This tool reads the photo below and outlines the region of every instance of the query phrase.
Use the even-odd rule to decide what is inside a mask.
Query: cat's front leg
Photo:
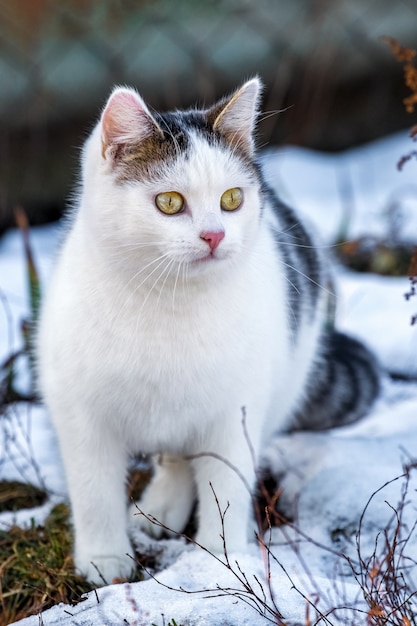
[[[255,482],[255,469],[250,447],[243,432],[236,431],[233,435],[224,436],[222,444],[215,447],[215,452],[206,452],[195,457],[192,461],[192,465],[198,493],[198,531],[196,537],[196,542],[215,554],[226,552],[241,552],[246,550],[248,545],[248,532],[250,517],[252,513],[252,497],[251,493]]]
[[[162,455],[156,460],[153,476],[140,501],[131,508],[131,513],[135,514],[135,520],[150,536],[160,537],[164,531],[171,531],[175,534],[183,531],[189,519],[195,500],[195,487],[189,464],[184,458]],[[140,510],[144,515],[139,514]]]
[[[89,580],[97,584],[111,583],[116,578],[128,578],[134,569],[134,561],[128,555],[134,556],[127,534],[127,500],[125,486],[127,462],[127,454],[123,444],[114,433],[106,432],[104,428],[93,430],[75,423],[70,432],[61,424],[59,435],[62,455],[64,460],[72,508],[75,536],[74,560],[77,570]]]

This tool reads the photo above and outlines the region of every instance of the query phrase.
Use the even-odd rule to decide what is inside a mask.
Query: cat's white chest
[[[210,297],[194,288],[178,288],[175,294],[166,286],[166,294],[150,294],[144,289],[124,289],[109,283],[108,279],[90,278],[73,297],[72,308],[64,314],[68,331],[68,351],[72,351],[71,361],[59,368],[77,389],[77,395],[85,400],[99,429],[105,423],[111,423],[126,441],[129,448],[146,453],[168,450],[174,453],[195,452],[210,430],[222,427],[232,414],[239,418],[240,407],[255,404],[254,397],[268,395],[265,385],[269,384],[271,368],[274,360],[270,354],[271,330],[265,327],[265,316],[272,319],[266,301],[260,310],[259,298],[245,286],[219,284]]]

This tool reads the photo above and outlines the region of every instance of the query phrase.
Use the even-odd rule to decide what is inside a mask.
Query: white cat
[[[253,78],[232,95],[207,110],[151,114],[140,96],[132,89],[115,88],[83,152],[82,190],[42,311],[38,343],[40,387],[58,433],[68,484],[75,528],[75,563],[80,572],[96,583],[131,574],[133,552],[127,533],[126,471],[130,454],[162,455],[139,507],[176,531],[182,531],[198,498],[198,542],[214,552],[223,551],[222,528],[217,502],[225,515],[225,540],[229,551],[245,550],[251,503],[248,487],[254,486],[255,470],[248,439],[258,458],[270,433],[300,424],[320,428],[358,418],[375,395],[378,385],[372,358],[361,345],[324,327],[326,302],[321,263],[308,235],[290,210],[279,202],[266,187],[254,157],[253,132],[261,82]],[[352,376],[340,364],[348,355]]]

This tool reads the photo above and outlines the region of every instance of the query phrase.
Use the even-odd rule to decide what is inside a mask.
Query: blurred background
[[[339,151],[411,126],[416,120],[406,113],[402,101],[410,93],[404,84],[403,69],[381,37],[389,35],[405,46],[417,48],[417,0],[193,0],[0,0],[0,234],[14,223],[13,212],[18,205],[26,209],[31,225],[55,219],[61,214],[77,176],[79,150],[114,84],[135,85],[152,107],[163,110],[209,103],[257,73],[265,82],[264,117],[260,127],[260,145],[270,147],[289,143],[327,151]]]

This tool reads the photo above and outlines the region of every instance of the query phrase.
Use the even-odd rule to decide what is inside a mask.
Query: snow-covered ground
[[[384,554],[381,530],[391,523],[391,536],[397,524],[393,509],[402,512],[402,532],[405,539],[417,517],[417,470],[411,470],[406,506],[399,505],[406,479],[391,480],[403,474],[403,466],[417,458],[417,383],[384,380],[382,395],[367,418],[355,425],[324,433],[298,433],[271,441],[266,454],[273,474],[279,474],[283,489],[282,506],[296,518],[296,527],[274,528],[265,550],[254,542],[248,554],[229,554],[229,567],[211,555],[179,539],[154,541],[135,531],[134,540],[141,549],[157,554],[158,571],[143,582],[108,586],[90,594],[86,601],[74,607],[58,605],[43,614],[43,625],[70,624],[118,624],[167,626],[171,619],[179,626],[261,625],[274,617],[256,612],[247,584],[272,608],[274,601],[288,624],[305,624],[317,614],[312,607],[307,612],[308,598],[324,615],[334,607],[346,607],[330,614],[326,624],[366,624],[366,614],[350,610],[351,603],[367,612],[361,590],[346,559],[337,555],[341,550],[356,563],[359,559],[355,534],[370,496],[377,491],[361,520],[360,558]],[[301,149],[289,148],[264,153],[264,166],[270,183],[311,222],[329,251],[344,227],[349,238],[372,234],[382,237],[395,237],[417,241],[417,162],[410,161],[400,173],[396,167],[399,158],[414,147],[405,133],[336,155],[324,155]],[[411,327],[410,318],[417,310],[417,297],[407,302],[403,295],[409,288],[408,279],[358,275],[334,265],[339,327],[367,341],[388,369],[404,376],[417,375],[417,325]],[[0,514],[1,528],[13,522],[25,525],[31,517],[42,523],[52,504],[65,498],[65,483],[56,441],[46,411],[41,407],[13,406],[0,421],[0,479],[23,479],[45,486],[51,494],[50,503],[36,509]],[[19,233],[10,231],[0,242],[0,360],[20,345],[19,321],[28,311],[25,265]],[[43,286],[47,283],[61,229],[59,225],[33,229],[30,235]],[[403,548],[403,558],[417,559],[417,538],[413,534]],[[18,622],[23,626],[39,625],[37,615]],[[417,584],[417,566],[405,574]],[[417,612],[417,600],[413,599],[408,610]],[[370,563],[368,584],[376,574]],[[26,384],[24,366],[20,374],[22,387]],[[267,587],[269,571],[273,598]]]

